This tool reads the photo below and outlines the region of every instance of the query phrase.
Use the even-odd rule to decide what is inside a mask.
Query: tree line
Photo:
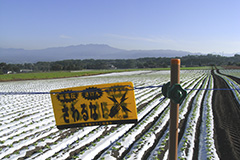
[[[166,68],[170,66],[170,59],[172,58],[160,57],[156,58],[152,57],[145,57],[147,58],[129,59],[98,59],[70,60],[66,60],[51,62],[23,63],[25,64],[8,64],[4,62],[0,63],[0,74],[8,73],[10,71],[11,73],[28,72],[32,71],[35,72],[61,71],[71,71],[75,70],[94,69],[123,69],[140,68],[138,69],[145,68]],[[181,59],[181,65],[188,67],[204,66],[223,65],[233,65],[240,66],[240,55],[236,54],[231,57],[220,56],[220,55],[209,54],[207,55],[189,55],[181,57],[174,57]]]

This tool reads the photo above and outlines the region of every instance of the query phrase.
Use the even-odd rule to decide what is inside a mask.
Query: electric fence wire
[[[89,92],[93,92],[95,91],[94,87],[93,89],[85,90],[87,89],[81,90],[77,90],[71,91],[71,90],[59,92],[0,92],[0,95],[23,95],[40,94],[60,94],[77,93]],[[119,88],[115,91],[119,91],[136,90],[150,88],[160,88],[164,86],[162,85],[152,85],[152,86],[134,87],[132,89],[130,88],[123,88],[126,87],[132,87],[130,86],[116,86],[116,88]],[[205,88],[185,88],[185,90],[218,90],[222,91],[229,90],[239,90],[240,92],[240,88]],[[96,89],[100,89],[104,92],[109,92],[113,90],[114,92],[114,87],[105,87],[103,88],[98,88]],[[120,88],[123,87],[122,89]]]

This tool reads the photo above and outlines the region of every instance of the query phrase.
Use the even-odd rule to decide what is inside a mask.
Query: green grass
[[[49,72],[40,72],[26,73],[8,74],[0,75],[0,81],[8,81],[25,80],[29,80],[46,79],[60,78],[73,77],[77,77],[84,76],[101,74],[108,73],[117,72],[130,71],[134,71],[134,69],[128,69],[124,70],[84,70],[76,72],[63,71]]]
[[[213,68],[210,66],[203,66],[199,67],[181,67],[181,70],[210,70]],[[170,70],[170,68],[153,68],[149,69],[144,69],[147,70],[157,70],[155,71],[162,70]],[[140,68],[139,70],[141,70]]]
[[[24,73],[10,74],[6,74],[0,75],[0,81],[8,81],[27,80],[48,79],[58,78],[75,77],[94,75],[100,74],[117,72],[132,71],[149,70],[153,70],[157,71],[162,70],[168,70],[171,68],[150,68],[148,69],[126,69],[108,70],[85,70],[73,72],[67,71],[46,72],[40,72]],[[211,67],[207,66],[205,67],[182,67],[181,70],[197,70],[211,69]]]
[[[181,70],[210,70],[213,68],[210,66],[203,66],[199,67],[182,67]]]

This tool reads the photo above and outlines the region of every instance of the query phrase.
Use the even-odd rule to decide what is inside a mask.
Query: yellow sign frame
[[[136,123],[137,121],[137,110],[135,100],[135,96],[132,82],[121,82],[119,83],[114,83],[94,85],[77,87],[67,88],[54,90],[50,91],[52,102],[55,119],[57,128],[59,129],[97,125],[117,124]]]

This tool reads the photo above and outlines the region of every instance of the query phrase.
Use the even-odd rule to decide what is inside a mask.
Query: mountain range
[[[56,47],[38,50],[29,50],[21,49],[7,48],[9,49],[4,48],[0,48],[0,62],[11,63],[35,63],[41,61],[56,61],[70,59],[133,59],[147,57],[181,57],[187,55],[196,55],[196,53],[186,52],[187,51],[165,50],[126,50],[114,48],[110,46],[103,44],[89,44],[85,45],[79,45],[63,47]]]

